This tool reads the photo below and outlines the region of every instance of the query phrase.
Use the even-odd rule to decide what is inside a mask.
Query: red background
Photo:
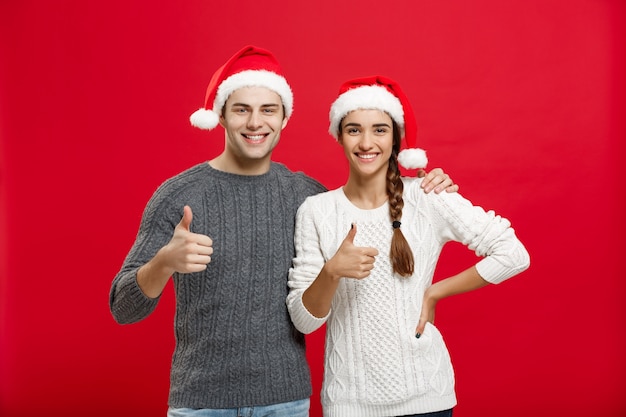
[[[461,186],[462,195],[511,219],[532,257],[531,269],[505,284],[443,301],[436,322],[446,336],[457,373],[458,404],[455,417],[544,415],[543,410],[562,416],[626,416],[625,250],[625,176],[618,166],[624,158],[625,121],[625,2],[618,0],[523,0],[355,1],[215,2],[192,0],[176,2],[1,0],[0,13],[0,416],[165,416],[173,335],[173,291],[169,285],[158,309],[149,319],[132,326],[117,326],[108,310],[109,286],[135,236],[144,205],[160,182],[188,167],[217,155],[224,148],[222,131],[203,132],[189,126],[188,116],[201,105],[211,73],[240,47],[251,42],[276,53],[295,92],[295,110],[274,158],[317,178],[330,188],[342,185],[348,171],[340,150],[327,133],[327,111],[342,80],[377,73],[397,79],[411,98],[420,125],[419,144],[430,152],[431,167],[442,166]],[[320,416],[319,395],[321,380],[323,333],[308,336],[314,391],[311,416]],[[444,251],[436,277],[456,272],[475,261],[474,255],[461,246],[451,245]]]

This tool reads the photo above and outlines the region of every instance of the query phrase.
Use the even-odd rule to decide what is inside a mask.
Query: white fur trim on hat
[[[217,114],[221,114],[222,109],[230,95],[239,88],[256,86],[267,88],[277,93],[281,98],[285,111],[285,115],[287,118],[291,116],[293,109],[293,93],[285,78],[273,72],[262,70],[247,70],[235,74],[225,79],[218,88],[213,105],[213,112]]]
[[[191,125],[204,130],[210,130],[216,127],[219,121],[219,115],[211,110],[207,110],[203,108],[201,108],[196,111],[190,116],[190,121]]]
[[[331,106],[329,118],[330,120],[329,133],[337,140],[338,136],[339,125],[342,119],[350,112],[359,109],[375,109],[385,111],[398,124],[403,136],[404,128],[404,114],[403,107],[399,99],[385,88],[381,86],[372,85],[353,88],[340,95]]]
[[[280,97],[285,110],[285,117],[289,118],[293,110],[293,93],[285,78],[273,72],[264,70],[247,70],[232,75],[224,80],[218,87],[211,110],[202,108],[193,113],[190,117],[190,123],[195,127],[206,130],[211,130],[217,126],[222,109],[230,95],[238,89],[245,87],[265,87],[277,93]]]
[[[426,153],[423,149],[417,148],[408,148],[401,151],[398,155],[398,163],[405,168],[410,169],[425,168],[428,162],[427,158]]]

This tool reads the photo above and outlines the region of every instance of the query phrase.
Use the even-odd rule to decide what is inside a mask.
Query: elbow
[[[120,325],[127,325],[136,323],[141,321],[146,317],[144,316],[130,315],[126,314],[122,315],[113,313],[113,317],[116,323]]]
[[[522,247],[521,253],[520,266],[520,272],[527,270],[530,266],[530,255],[528,251],[527,251],[525,247]]]
[[[321,327],[323,323],[316,322],[312,323],[300,323],[296,324],[294,321],[294,325],[298,331],[306,335],[310,334],[314,332]]]
[[[527,270],[530,266],[530,256],[526,249],[522,245],[517,252],[515,257],[515,261],[511,265],[511,270],[510,277],[518,275]]]
[[[295,328],[301,333],[307,335],[315,331],[319,326],[312,325],[311,321],[306,318],[302,311],[297,311],[293,310],[289,307],[288,309],[291,321]]]
[[[113,318],[117,324],[121,325],[125,325],[134,323],[138,321],[138,320],[133,319],[132,317],[127,314],[123,314],[117,309],[113,306],[111,306],[111,313]]]
[[[294,322],[292,318],[292,324],[293,322],[295,328],[301,333],[306,335],[310,334],[316,330],[316,328],[311,328],[310,326],[306,326],[302,324],[304,323],[299,323],[295,321]]]
[[[129,320],[125,320],[121,318],[114,315],[113,314],[114,321],[119,325],[127,325],[133,323]]]
[[[149,314],[151,310],[147,313],[126,302],[124,298],[114,298],[112,297],[109,305],[111,314],[116,323],[123,325],[136,323],[144,319]]]
[[[293,303],[288,304],[288,311],[292,322],[294,326],[300,333],[307,334],[311,334],[325,323],[327,317],[322,318],[318,318],[309,313],[307,309],[302,305],[300,300],[300,303],[293,304]]]
[[[530,267],[530,255],[528,251],[524,245],[518,240],[507,252],[509,253],[509,263],[516,274],[520,273],[526,270]]]

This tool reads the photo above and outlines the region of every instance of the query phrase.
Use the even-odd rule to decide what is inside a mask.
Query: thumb
[[[344,241],[347,241],[351,243],[354,243],[354,239],[356,234],[356,225],[357,224],[353,223],[351,224],[351,228],[345,238]]]
[[[186,231],[190,231],[190,226],[193,216],[191,208],[188,206],[184,206],[184,210],[183,215],[179,224],[179,226],[186,230]]]

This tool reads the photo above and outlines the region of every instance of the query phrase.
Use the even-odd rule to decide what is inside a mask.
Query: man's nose
[[[262,119],[261,115],[258,110],[254,110],[250,112],[250,113],[247,124],[249,129],[256,129],[262,126]]]

